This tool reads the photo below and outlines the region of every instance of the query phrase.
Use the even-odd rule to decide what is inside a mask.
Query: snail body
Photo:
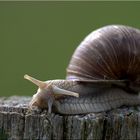
[[[88,113],[105,111],[125,105],[140,105],[140,94],[139,96],[140,86],[140,30],[131,27],[120,25],[109,25],[111,26],[106,26],[95,31],[88,35],[84,40],[77,48],[72,57],[68,66],[66,80],[52,80],[44,82],[38,80],[27,75],[23,76],[35,84],[39,87],[38,91],[33,97],[30,103],[29,107],[37,106],[41,108],[48,108],[48,112],[51,113],[51,111],[63,114],[84,114]]]

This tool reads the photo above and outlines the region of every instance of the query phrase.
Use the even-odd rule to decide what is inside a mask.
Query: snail
[[[63,114],[79,114],[96,113],[113,109],[120,107],[124,105],[129,106],[140,105],[140,66],[140,30],[129,26],[121,25],[108,25],[96,30],[92,32],[82,41],[73,54],[69,64],[67,70],[66,80],[51,80],[43,82],[32,77],[28,75],[25,75],[24,78],[30,81],[39,87],[38,91],[33,97],[29,105],[30,109],[31,107],[36,106],[40,108],[44,108],[48,109],[48,113],[53,112]]]

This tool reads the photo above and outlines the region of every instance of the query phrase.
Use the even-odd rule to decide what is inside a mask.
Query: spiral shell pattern
[[[99,80],[103,79],[112,80],[123,80],[127,79],[133,81],[139,81],[140,77],[140,30],[128,26],[118,25],[109,25],[96,30],[89,34],[81,43],[77,48],[72,57],[67,69],[67,74],[66,78],[69,79],[88,79]]]

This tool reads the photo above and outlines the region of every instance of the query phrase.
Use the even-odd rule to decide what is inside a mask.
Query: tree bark
[[[134,107],[123,107],[107,112],[97,113],[95,114],[93,113],[85,115],[73,115],[65,116],[58,114],[47,114],[47,110],[38,110],[28,111],[28,104],[31,98],[32,97],[23,97],[13,96],[11,97],[1,97],[0,100],[0,140],[6,139],[11,140],[23,140],[27,139],[32,140],[48,140],[53,139],[59,140],[66,139],[73,140],[71,139],[88,140],[128,140],[133,139],[140,140],[140,106]]]

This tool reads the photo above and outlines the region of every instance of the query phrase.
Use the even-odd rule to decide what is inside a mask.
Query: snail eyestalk
[[[70,96],[79,97],[79,94],[75,92],[70,91],[62,89],[56,86],[52,86],[52,89],[55,94],[67,95]]]
[[[36,85],[40,88],[42,89],[47,85],[42,81],[38,80],[26,74],[25,76],[24,74],[24,78],[28,80]]]

